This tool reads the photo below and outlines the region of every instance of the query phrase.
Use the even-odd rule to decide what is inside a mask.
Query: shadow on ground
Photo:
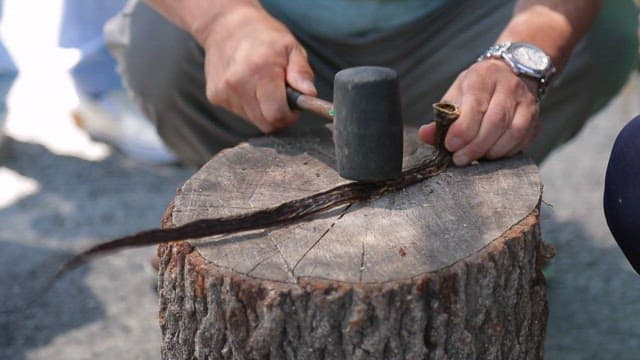
[[[80,269],[62,279],[43,295],[40,291],[46,286],[48,275],[55,271],[56,264],[70,254],[45,248],[2,242],[2,251],[0,258],[2,269],[0,276],[0,292],[2,296],[0,320],[0,359],[27,359],[27,350],[47,345],[54,337],[104,317],[104,309],[92,291],[84,284],[83,279],[87,272],[86,268]],[[3,313],[7,309],[15,309],[8,313]]]
[[[617,245],[599,245],[580,221],[558,221],[551,210],[547,210],[543,216],[542,229],[543,238],[556,248],[557,254],[552,262],[548,279],[548,296],[550,311],[546,344],[546,359],[561,359],[565,360],[578,359],[637,359],[640,352],[640,327],[637,322],[640,311],[640,280],[637,275],[627,263]]]
[[[162,214],[178,188],[194,169],[150,166],[128,159],[116,153],[102,161],[94,162],[52,153],[43,146],[10,140],[10,148],[0,158],[0,166],[37,184],[37,190],[0,210],[0,311],[24,302],[43,285],[63,259],[89,246],[124,234],[160,226]],[[49,359],[118,358],[157,359],[159,348],[156,299],[152,289],[154,277],[142,271],[154,249],[123,252],[76,270],[63,278],[26,311],[0,315],[0,359],[45,358]]]
[[[115,154],[100,162],[88,161],[73,157],[61,156],[52,153],[40,145],[13,141],[6,157],[0,160],[0,165],[12,170],[25,177],[35,180],[39,185],[39,191],[8,208],[0,209],[0,218],[3,223],[10,223],[11,219],[30,221],[29,229],[47,237],[67,242],[79,240],[87,236],[107,238],[119,232],[128,232],[150,223],[159,227],[162,214],[170,199],[174,196],[177,189],[193,170],[174,167],[148,166]]]

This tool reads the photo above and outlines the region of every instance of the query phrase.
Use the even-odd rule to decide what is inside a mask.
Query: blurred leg
[[[85,95],[96,98],[107,91],[122,88],[120,77],[116,71],[116,65],[115,61],[108,51],[105,42],[103,34],[103,27],[107,20],[116,14],[124,5],[127,0],[64,0],[63,11],[60,33],[60,45],[64,47],[75,48],[81,52],[81,59],[71,68],[71,74],[78,91]]]
[[[7,96],[17,76],[18,71],[9,53],[0,39],[0,127],[7,115]]]
[[[80,100],[79,106],[73,113],[76,123],[94,138],[113,144],[127,155],[136,159],[155,164],[171,163],[177,159],[165,146],[151,123],[131,100],[124,89],[119,75],[116,70],[116,63],[106,46],[103,30],[105,23],[125,5],[126,0],[65,0],[60,35],[61,46],[79,49],[82,56],[70,71]]]
[[[640,274],[640,115],[625,126],[616,139],[610,158],[605,178],[604,201],[604,211],[610,230],[621,249],[635,270]]]
[[[193,165],[201,165],[208,160],[211,155],[223,147],[233,145],[240,140],[231,129],[235,124],[242,123],[241,119],[217,126],[214,121],[217,112],[209,103],[204,95],[203,58],[202,51],[191,37],[171,24],[141,1],[128,7],[109,24],[106,34],[109,45],[117,59],[127,88],[134,94],[134,100],[140,104],[144,112],[155,124],[161,137],[180,157],[183,161]],[[223,114],[224,119],[234,117],[230,114]],[[251,133],[247,125],[247,134]]]
[[[7,115],[7,96],[17,76],[18,71],[13,60],[5,47],[1,38],[0,39],[0,148],[4,142],[4,126]],[[3,1],[0,0],[0,20],[2,17]]]

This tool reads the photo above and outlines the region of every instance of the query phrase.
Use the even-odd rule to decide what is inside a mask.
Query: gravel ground
[[[606,109],[592,120],[577,139],[554,153],[540,169],[545,187],[544,200],[553,206],[543,206],[543,238],[555,246],[558,253],[552,264],[549,285],[550,317],[546,347],[548,359],[637,359],[640,353],[640,328],[636,317],[640,312],[640,281],[625,260],[610,235],[604,221],[601,204],[604,170],[613,139],[625,122],[640,111],[638,79],[634,79],[622,94]],[[10,307],[32,295],[61,258],[97,242],[126,233],[158,226],[164,209],[181,183],[189,177],[193,169],[174,167],[154,167],[130,160],[115,152],[105,158],[90,160],[70,155],[61,155],[37,142],[11,139],[9,152],[0,155],[0,185],[5,191],[0,197],[0,308]],[[158,359],[160,343],[154,277],[144,269],[154,250],[147,248],[124,252],[99,260],[68,275],[25,312],[0,315],[0,359]]]
[[[145,228],[158,227],[163,212],[178,187],[190,174],[192,170],[166,167],[151,167],[128,160],[117,154],[98,162],[91,162],[72,157],[54,155],[41,145],[14,141],[11,145],[11,153],[0,161],[4,170],[14,172],[39,184],[38,191],[0,210],[0,288],[2,308],[10,307],[32,295],[63,257],[102,240]],[[0,316],[0,359],[158,359],[160,342],[157,321],[157,298],[154,290],[155,276],[144,269],[155,249],[147,248],[117,254],[98,261],[67,276],[32,306],[29,312]]]

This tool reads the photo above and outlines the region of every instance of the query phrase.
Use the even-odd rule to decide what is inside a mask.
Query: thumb
[[[286,79],[288,84],[295,89],[307,95],[316,96],[317,92],[316,88],[313,82],[314,77],[313,72],[309,64],[305,50],[299,46],[295,46],[289,54],[289,59],[286,70]]]
[[[428,144],[433,145],[435,144],[435,138],[436,126],[435,122],[431,122],[431,123],[421,126],[418,131],[418,136],[421,141]]]

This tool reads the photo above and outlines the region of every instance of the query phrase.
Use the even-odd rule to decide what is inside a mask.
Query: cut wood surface
[[[291,225],[233,235],[179,242],[160,246],[159,296],[163,359],[542,359],[547,316],[546,288],[541,266],[550,255],[540,239],[539,214],[541,187],[536,166],[523,156],[461,168],[453,168],[421,183],[371,201],[338,208]],[[345,183],[336,172],[330,139],[306,138],[261,138],[219,153],[182,186],[163,222],[163,227],[177,226],[200,218],[227,216],[273,206]],[[406,158],[406,166],[430,153],[426,146]]]
[[[260,279],[294,282],[301,276],[349,282],[381,282],[402,279],[448,266],[477,252],[527,216],[537,207],[542,192],[536,166],[522,156],[511,159],[458,169],[453,169],[430,180],[369,202],[337,209],[308,221],[274,229],[192,242],[199,253],[212,264]],[[321,191],[346,182],[335,171],[331,143],[314,138],[298,140],[265,138],[222,152],[200,170],[185,184],[175,200],[173,219],[175,226],[200,218],[232,215],[272,206]]]

